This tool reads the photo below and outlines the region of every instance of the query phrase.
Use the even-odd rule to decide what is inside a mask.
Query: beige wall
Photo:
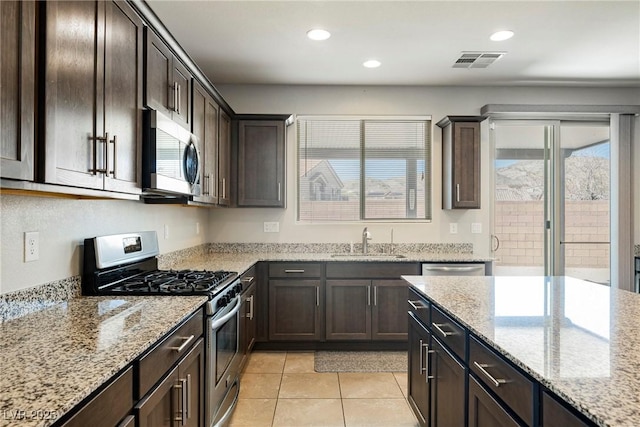
[[[359,241],[363,224],[326,225],[299,225],[295,220],[295,132],[291,126],[287,134],[287,209],[206,209],[151,205],[136,202],[57,199],[15,196],[0,196],[1,234],[0,294],[80,274],[80,243],[86,237],[104,234],[153,229],[159,232],[161,253],[193,246],[205,242],[340,242]],[[232,107],[240,113],[352,114],[357,115],[432,115],[434,123],[446,114],[475,115],[483,105],[490,103],[569,104],[638,104],[640,89],[543,88],[477,87],[468,88],[315,86],[219,86],[220,91]],[[393,227],[396,242],[471,242],[479,253],[489,253],[489,213],[488,168],[483,168],[482,210],[444,211],[440,209],[440,129],[433,126],[433,222],[412,224],[368,223],[374,242],[388,242]],[[28,263],[22,261],[24,231],[40,231],[40,261]],[[483,127],[482,164],[489,163],[488,129]],[[263,221],[280,221],[280,233],[263,233]],[[484,229],[482,234],[470,235],[470,224],[479,221]],[[640,209],[636,209],[636,243],[640,243]],[[459,234],[451,235],[448,231],[450,221],[459,223]],[[170,225],[170,238],[165,240],[162,234],[164,224]],[[198,220],[203,225],[202,234],[195,235],[195,224]],[[640,182],[640,168],[636,168],[635,182]],[[640,165],[640,150],[636,150],[636,159]]]

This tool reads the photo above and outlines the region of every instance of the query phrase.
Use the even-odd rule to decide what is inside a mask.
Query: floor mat
[[[406,372],[408,361],[407,352],[397,351],[315,351],[314,366],[316,372]]]

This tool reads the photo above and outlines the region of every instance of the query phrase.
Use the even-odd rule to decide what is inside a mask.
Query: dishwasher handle
[[[459,275],[463,276],[472,275],[484,275],[485,271],[485,263],[479,263],[474,265],[464,264],[465,265],[449,264],[436,264],[438,265],[423,264],[422,269],[423,275]]]

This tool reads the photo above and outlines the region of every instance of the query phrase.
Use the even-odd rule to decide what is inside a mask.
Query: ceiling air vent
[[[506,52],[462,52],[460,57],[456,61],[453,66],[453,68],[486,68],[500,58],[506,54]]]

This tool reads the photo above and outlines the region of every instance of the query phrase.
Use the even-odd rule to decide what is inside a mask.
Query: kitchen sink
[[[336,258],[368,258],[391,259],[401,259],[406,258],[403,254],[395,254],[373,253],[336,253],[331,255],[331,257]]]

